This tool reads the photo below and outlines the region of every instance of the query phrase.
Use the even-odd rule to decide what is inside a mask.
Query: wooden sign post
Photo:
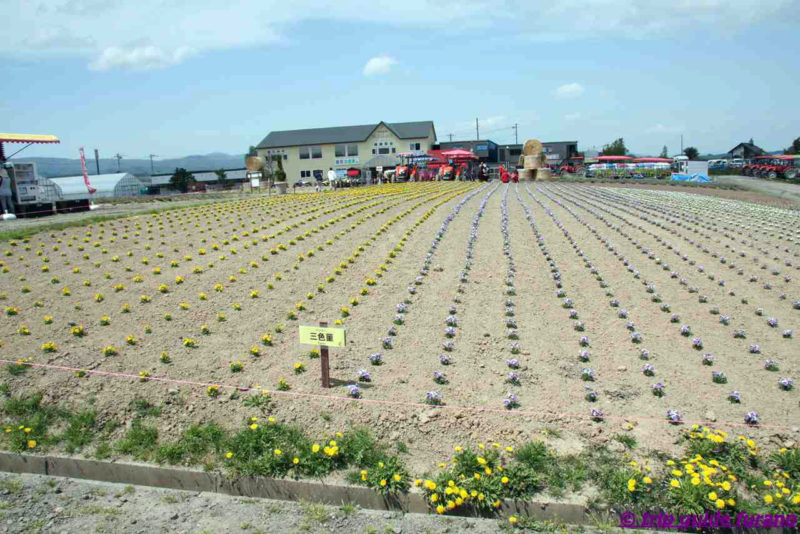
[[[321,384],[323,388],[330,388],[330,380],[329,347],[344,347],[346,343],[346,338],[345,329],[341,328],[329,328],[327,321],[321,321],[318,327],[310,326],[300,326],[299,332],[300,336],[300,342],[304,344],[316,345],[320,348],[321,371]]]

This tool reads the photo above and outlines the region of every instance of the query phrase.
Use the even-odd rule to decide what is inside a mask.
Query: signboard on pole
[[[329,353],[328,347],[344,347],[346,342],[345,335],[345,329],[341,328],[329,328],[327,322],[321,321],[319,326],[299,326],[300,342],[304,344],[316,345],[320,347],[321,384],[323,388],[330,388],[330,376]]]
[[[304,326],[300,325],[300,343],[305,344],[332,347],[344,347],[346,343],[345,329],[341,328],[334,328],[319,326]]]

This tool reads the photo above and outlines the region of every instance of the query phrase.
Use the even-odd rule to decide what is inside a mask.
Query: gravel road
[[[445,517],[416,514],[402,514],[314,504],[243,498],[207,493],[168,490],[32,475],[16,475],[0,473],[0,533],[120,533],[143,534],[170,533],[238,533],[245,534],[334,533],[456,533],[493,534],[502,532],[500,520]]]
[[[723,175],[714,177],[715,182],[739,185],[749,190],[767,194],[774,197],[784,199],[800,205],[800,186],[797,182],[777,181],[773,181],[744,176],[734,175]]]
[[[35,534],[121,533],[136,534],[296,534],[313,533],[366,534],[497,534],[513,531],[504,520],[468,518],[365,510],[354,507],[243,498],[217,494],[163,489],[25,474],[19,475],[0,472],[0,532]],[[533,532],[597,534],[622,533],[627,531],[609,526],[602,528],[537,523],[535,529],[514,529],[513,532]],[[643,533],[659,534],[652,531],[639,530]]]

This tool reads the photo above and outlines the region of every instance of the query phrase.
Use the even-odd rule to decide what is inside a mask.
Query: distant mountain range
[[[176,168],[184,168],[190,171],[214,170],[222,168],[227,169],[240,169],[245,167],[245,155],[233,155],[222,153],[213,153],[204,155],[194,155],[172,159],[153,159],[153,174],[173,173]],[[25,158],[25,157],[14,158],[14,161],[35,162],[39,175],[45,177],[74,176],[82,173],[79,159],[38,157]],[[121,159],[118,164],[116,159],[100,158],[100,174],[107,174],[119,172],[128,172],[137,176],[151,176],[151,164],[149,159]],[[88,175],[97,175],[97,170],[94,158],[88,152],[86,160]]]

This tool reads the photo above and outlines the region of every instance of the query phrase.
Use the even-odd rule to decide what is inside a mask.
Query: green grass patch
[[[162,411],[160,407],[154,405],[145,399],[138,398],[131,400],[130,407],[135,413],[138,418],[151,417],[156,417],[160,416]]]
[[[127,454],[138,460],[150,460],[157,445],[158,431],[155,427],[146,425],[139,419],[135,419],[132,423],[130,428],[125,434],[123,438],[116,443],[116,450],[123,454]]]
[[[184,464],[198,464],[203,462],[210,453],[219,453],[223,451],[226,432],[215,423],[208,423],[201,425],[195,425],[184,432],[179,440],[173,443],[165,444],[158,447],[155,457],[156,461],[160,463],[166,462],[171,465]]]

